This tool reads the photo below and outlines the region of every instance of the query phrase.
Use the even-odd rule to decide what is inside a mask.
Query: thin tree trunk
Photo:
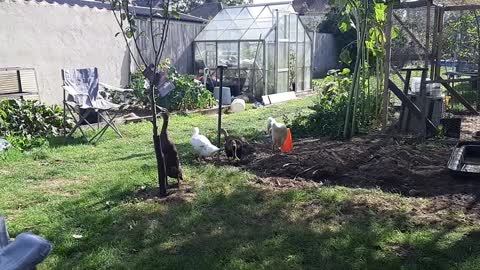
[[[366,38],[367,29],[368,21],[368,0],[365,5],[366,5],[365,16],[362,24],[360,24],[360,28],[361,35],[360,42],[358,45],[358,53],[357,58],[361,58],[361,61],[358,72],[356,81],[355,94],[353,109],[352,119],[350,133],[350,137],[354,135],[357,125],[356,126],[357,118],[357,110],[360,88],[362,81],[362,76],[361,76],[364,71],[365,62],[364,61],[364,46]]]
[[[385,36],[386,40],[385,47],[385,56],[383,62],[384,67],[383,70],[384,79],[383,83],[382,110],[381,120],[382,122],[382,128],[386,129],[388,121],[388,117],[389,97],[390,97],[389,93],[388,84],[390,72],[391,50],[391,38],[392,22],[393,8],[393,4],[388,4],[387,11],[387,20],[385,26]]]
[[[360,62],[360,58],[358,55],[358,48],[359,44],[357,44],[357,54],[353,77],[352,80],[352,84],[350,88],[348,99],[347,108],[344,126],[344,130],[343,135],[345,139],[349,139],[351,137],[349,136],[350,132],[349,130],[350,124],[350,117],[352,108],[352,103],[355,90],[357,84],[357,79],[359,71]],[[357,33],[357,37],[361,36]],[[359,40],[359,38],[356,39]]]

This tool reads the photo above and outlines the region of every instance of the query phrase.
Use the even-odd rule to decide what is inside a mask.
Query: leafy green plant
[[[140,107],[144,107],[148,106],[149,102],[149,95],[146,90],[145,87],[145,78],[143,74],[145,67],[142,66],[133,73],[132,72],[129,88],[133,89],[133,96],[132,101],[133,105],[139,106]]]
[[[350,70],[346,69],[341,71],[337,70],[330,71],[328,76],[322,80],[316,80],[315,87],[319,90],[317,96],[314,101],[314,105],[310,107],[314,112],[307,115],[299,113],[292,118],[284,117],[284,121],[300,136],[310,136],[314,135],[327,136],[334,138],[338,138],[342,136],[344,125],[344,118],[346,111],[348,99],[348,92],[352,82]]]
[[[63,112],[61,108],[57,106],[49,106],[42,104],[37,101],[25,100],[4,100],[0,102],[0,136],[5,138],[16,147],[23,150],[44,144],[47,138],[59,135],[63,127]]]
[[[211,92],[204,88],[204,87],[200,82],[196,81],[192,75],[180,75],[174,68],[166,66],[159,67],[162,69],[169,69],[169,80],[175,85],[175,89],[170,92],[167,96],[158,98],[157,101],[158,105],[166,108],[171,111],[181,111],[211,108],[216,102]],[[134,91],[134,99],[136,104],[143,106],[149,103],[149,92],[144,88],[145,82],[145,78],[141,69],[132,74],[132,80],[130,86]]]
[[[164,107],[170,110],[185,111],[187,110],[211,108],[216,102],[211,92],[206,89],[199,81],[196,81],[192,75],[181,75],[177,73],[175,69],[170,69],[169,78],[171,82],[175,85],[175,89],[170,92],[167,96],[159,99],[159,104]]]

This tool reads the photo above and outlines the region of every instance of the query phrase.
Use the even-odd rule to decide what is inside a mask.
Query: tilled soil
[[[434,200],[431,211],[462,210],[467,214],[480,218],[480,179],[456,179],[450,176],[447,167],[447,163],[454,145],[455,141],[430,141],[423,144],[412,143],[407,141],[384,136],[367,136],[354,139],[350,141],[333,141],[325,139],[308,139],[296,140],[294,151],[286,155],[272,150],[268,141],[250,144],[252,151],[239,162],[228,161],[223,158],[220,163],[227,163],[238,166],[255,173],[258,177],[257,182],[274,188],[307,187],[326,185],[338,185],[356,188],[378,188],[386,192],[400,193],[404,196],[430,198]]]

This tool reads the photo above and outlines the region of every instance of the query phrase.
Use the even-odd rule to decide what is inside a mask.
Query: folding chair
[[[101,93],[105,93],[105,90],[123,93],[134,91],[130,89],[124,89],[110,86],[100,82],[97,68],[86,68],[82,69],[63,69],[62,74],[64,94],[64,121],[66,121],[66,113],[69,112],[75,123],[74,128],[65,136],[70,137],[78,130],[83,137],[91,143],[98,142],[110,127],[119,137],[123,137],[114,122],[115,118],[119,115],[122,110],[126,109],[127,104],[116,104],[106,99]],[[96,132],[94,136],[89,139],[84,129],[85,126],[90,128]],[[96,120],[98,125],[97,129],[93,128],[91,115],[97,115]],[[104,122],[104,126],[100,128],[100,121]]]
[[[6,223],[4,217],[0,217],[0,269],[5,270],[17,270],[24,269],[26,270],[33,269],[47,257],[52,249],[52,245],[46,240],[38,236],[31,233],[22,233],[17,236],[14,241],[10,241],[6,226]]]

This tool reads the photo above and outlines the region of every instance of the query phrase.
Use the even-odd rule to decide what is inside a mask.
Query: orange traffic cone
[[[281,148],[282,153],[287,153],[292,151],[293,149],[293,141],[291,131],[289,127],[287,130],[287,136],[283,145]]]

